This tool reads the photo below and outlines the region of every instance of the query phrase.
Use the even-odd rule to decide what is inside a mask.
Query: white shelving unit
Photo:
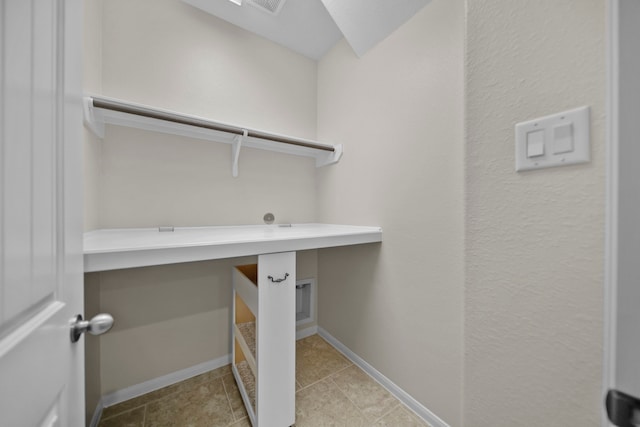
[[[232,145],[232,176],[238,176],[238,160],[242,146],[314,158],[317,168],[339,162],[343,152],[342,144],[328,144],[310,140],[267,132],[220,122],[196,116],[185,114],[111,98],[95,96],[86,96],[83,101],[84,107],[84,118],[86,126],[100,138],[104,138],[106,124],[129,127],[224,143]]]
[[[237,266],[233,271],[234,302],[233,307],[233,323],[232,370],[237,382],[253,427],[286,427],[295,424],[295,287],[296,283],[295,260],[295,252],[286,252],[273,254],[259,255],[257,264]]]

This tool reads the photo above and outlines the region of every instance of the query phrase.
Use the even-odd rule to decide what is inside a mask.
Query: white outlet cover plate
[[[516,124],[515,129],[516,136],[515,153],[515,165],[516,171],[523,171],[590,162],[590,147],[589,114],[590,110],[588,106],[578,108]],[[544,155],[527,158],[527,134],[544,129]],[[554,127],[572,124],[573,151],[554,153],[558,151],[563,151],[556,148],[556,143],[566,145],[566,141],[555,141]]]

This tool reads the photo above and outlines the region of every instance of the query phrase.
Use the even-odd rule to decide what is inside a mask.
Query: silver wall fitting
[[[274,222],[275,218],[274,214],[270,213],[266,213],[263,217],[265,224],[271,224]]]

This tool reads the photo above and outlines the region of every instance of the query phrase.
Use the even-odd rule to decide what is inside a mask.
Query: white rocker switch
[[[543,156],[545,151],[544,148],[544,134],[545,134],[544,130],[538,130],[531,132],[527,133],[527,157],[530,158],[536,157]]]
[[[568,153],[573,151],[573,123],[567,123],[553,127],[553,135],[554,139],[553,144],[554,154]]]

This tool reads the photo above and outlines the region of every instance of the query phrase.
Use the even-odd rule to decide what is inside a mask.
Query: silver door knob
[[[71,325],[71,342],[77,342],[82,334],[87,331],[93,335],[100,335],[110,330],[113,325],[114,321],[113,317],[109,314],[102,313],[95,316],[89,321],[83,319],[82,315],[78,314],[76,318]]]

